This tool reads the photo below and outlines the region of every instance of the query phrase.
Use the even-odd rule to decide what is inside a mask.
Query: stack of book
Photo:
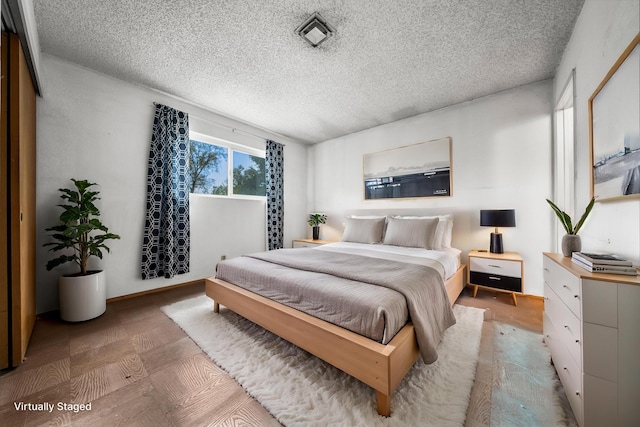
[[[591,272],[628,275],[637,275],[638,273],[635,267],[633,267],[632,262],[611,254],[602,254],[579,252],[573,252],[572,257],[572,261],[577,265]]]

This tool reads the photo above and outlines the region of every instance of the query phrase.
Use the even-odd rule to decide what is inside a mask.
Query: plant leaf
[[[73,256],[66,255],[62,255],[57,258],[55,258],[49,261],[46,265],[46,269],[49,271],[58,266],[71,261],[71,262],[75,261],[75,257]]]
[[[546,199],[546,200],[556,214],[564,228],[567,234],[572,234],[573,229],[572,231],[571,221],[570,217],[564,212],[559,209],[555,203],[548,199]]]
[[[577,234],[580,229],[591,211],[593,207],[595,202],[595,198],[592,198],[580,219],[575,226],[572,225],[572,221],[569,215],[559,209],[551,200],[547,199],[546,200],[552,208],[560,220],[567,234]]]
[[[578,222],[575,226],[573,234],[577,234],[580,229],[591,211],[593,208],[595,201],[595,197],[592,197],[591,201],[589,203],[585,209],[585,211],[582,216]]]

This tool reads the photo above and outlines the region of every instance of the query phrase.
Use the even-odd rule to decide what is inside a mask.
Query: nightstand
[[[468,283],[474,287],[473,293],[473,297],[476,297],[478,287],[486,288],[502,292],[507,292],[511,293],[514,305],[517,305],[516,293],[523,294],[523,259],[517,252],[506,252],[502,254],[472,250],[469,254],[469,264]]]
[[[302,239],[296,239],[295,241],[294,239],[292,244],[293,248],[298,248],[313,247],[320,246],[325,244],[334,243],[334,241],[324,240]]]

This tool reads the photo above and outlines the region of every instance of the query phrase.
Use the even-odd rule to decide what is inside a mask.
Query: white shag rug
[[[163,307],[163,311],[186,332],[209,357],[235,379],[281,423],[286,426],[463,426],[475,375],[480,343],[484,309],[454,305],[457,324],[448,329],[438,348],[439,359],[433,365],[426,365],[419,359],[392,396],[392,416],[387,418],[377,415],[375,393],[373,389],[339,370],[221,306],[220,314],[213,313],[213,301],[205,295]]]

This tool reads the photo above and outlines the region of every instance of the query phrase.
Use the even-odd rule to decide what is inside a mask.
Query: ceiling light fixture
[[[313,46],[316,47],[332,36],[335,32],[335,29],[317,12],[316,12],[308,18],[303,24],[296,29],[296,33]]]

